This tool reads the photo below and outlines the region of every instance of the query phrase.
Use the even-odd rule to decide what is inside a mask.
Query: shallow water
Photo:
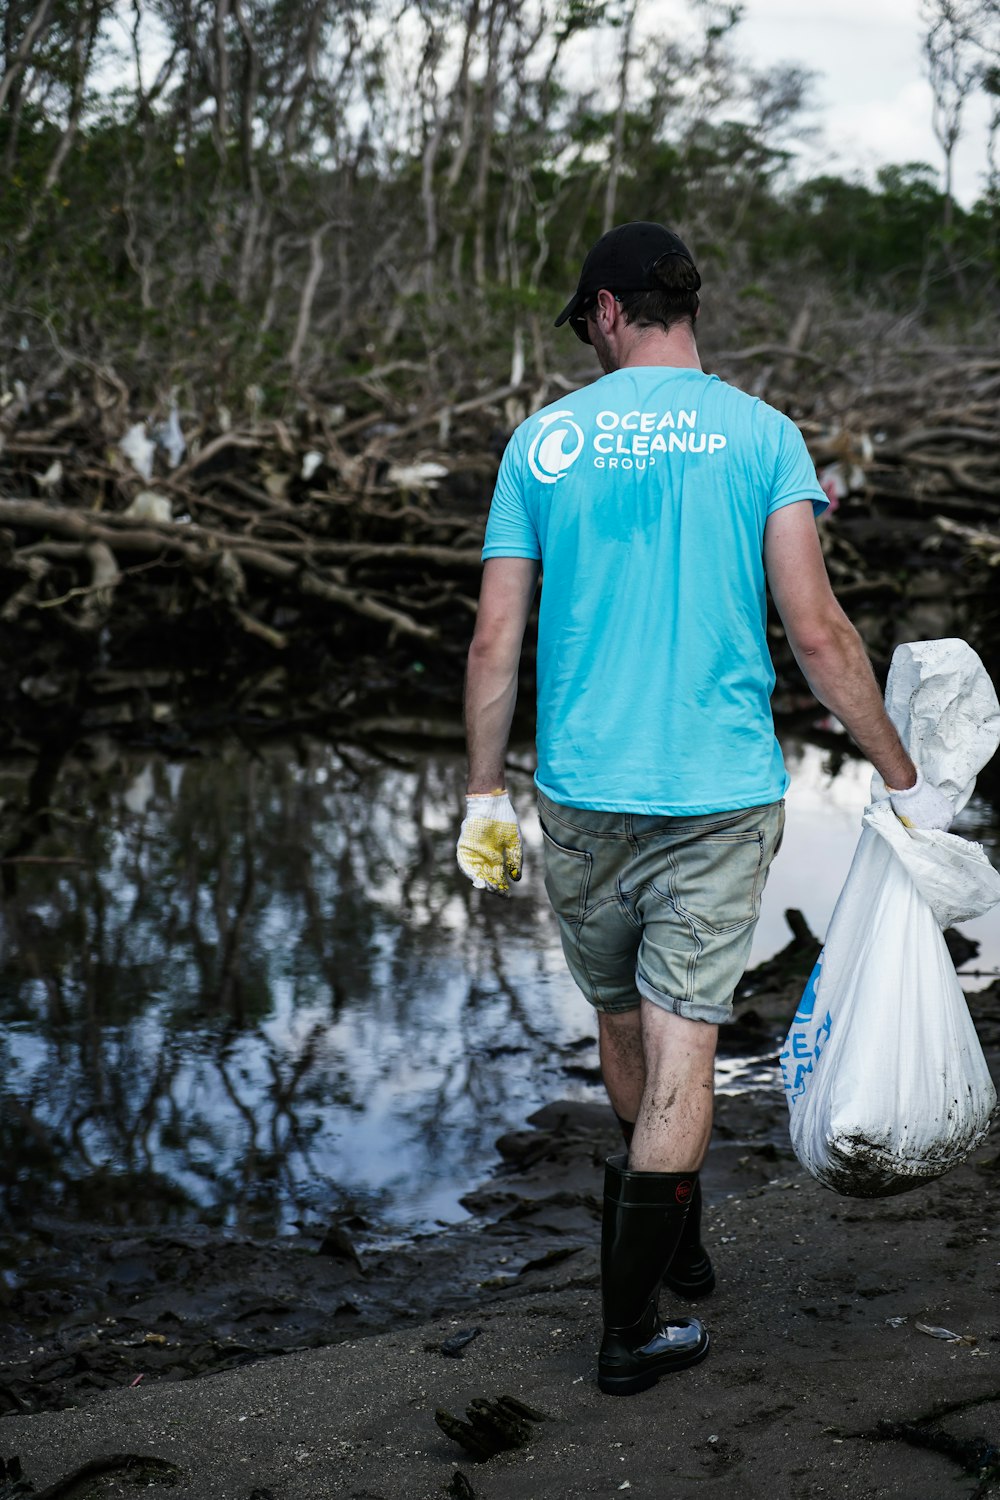
[[[454,867],[453,848],[462,807],[462,764],[456,752],[400,754],[392,762],[316,745],[252,755],[234,749],[179,763],[125,759],[109,748],[94,764],[64,766],[48,800],[46,830],[30,857],[74,863],[18,863],[0,931],[0,1185],[9,1276],[15,1263],[17,1225],[42,1213],[125,1226],[198,1222],[270,1236],[320,1224],[353,1207],[379,1228],[408,1231],[464,1216],[457,1200],[496,1163],[495,1138],[552,1097],[599,1097],[592,1015],[568,979],[542,886],[540,840],[526,775],[513,783],[527,845],[524,879],[509,903],[472,891]],[[768,886],[752,961],[761,961],[789,941],[783,909],[798,906],[821,936],[856,845],[870,772],[849,760],[832,777],[827,756],[811,745],[786,745],[791,786],[785,842]],[[730,1091],[776,1080],[771,1058],[720,1060],[720,1087]],[[997,862],[1000,844],[996,810],[979,798],[964,813],[956,831],[981,839]],[[964,928],[981,943],[978,972],[1000,969],[1000,913]],[[24,796],[25,770],[0,774],[0,794],[11,803]]]

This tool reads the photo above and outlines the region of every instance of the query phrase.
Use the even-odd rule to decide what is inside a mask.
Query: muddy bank
[[[20,1227],[21,1261],[0,1286],[0,1414],[27,1413],[87,1403],[96,1392],[226,1371],[306,1348],[318,1348],[447,1315],[474,1324],[484,1306],[504,1303],[547,1286],[557,1267],[561,1278],[591,1277],[600,1217],[601,1163],[619,1144],[614,1118],[606,1104],[564,1100],[546,1106],[497,1140],[497,1168],[488,1179],[461,1200],[470,1218],[434,1233],[389,1237],[361,1214],[347,1213],[321,1227],[303,1223],[294,1237],[266,1240],[199,1227],[141,1230],[133,1210],[128,1228],[38,1212]],[[765,1187],[797,1170],[790,1148],[776,1053],[818,945],[796,914],[790,914],[796,931],[785,950],[744,977],[733,1023],[721,1031],[719,1071],[720,1086],[713,1146],[705,1176],[706,1200],[719,1211],[731,1197]],[[971,997],[984,1044],[1000,1050],[997,986]],[[588,1064],[564,1059],[568,1079]]]
[[[196,1226],[142,1230],[140,1206],[133,1204],[127,1227],[87,1220],[88,1200],[81,1199],[72,1215],[38,1211],[6,1230],[17,1234],[18,1263],[4,1274],[0,1295],[5,1316],[0,1337],[0,1413],[32,1411],[79,1403],[91,1393],[147,1381],[185,1379],[438,1316],[516,1297],[593,1250],[600,1214],[600,1165],[619,1140],[613,1114],[604,1103],[562,1101],[547,1106],[497,1140],[497,1170],[461,1201],[470,1219],[437,1232],[389,1238],[361,1214],[348,1212],[323,1225],[302,1222],[295,1237],[265,1240]],[[719,1076],[739,1084],[720,1096],[709,1194],[718,1197],[768,1180],[791,1157],[775,1055],[819,944],[797,913],[789,914],[794,931],[787,948],[743,978],[733,1024],[722,1029]],[[598,1081],[592,1045],[563,1054],[562,1076]],[[142,1195],[143,1180],[118,1177],[108,1191]]]
[[[599,1230],[601,1162],[617,1145],[615,1120],[606,1105],[561,1100],[499,1139],[497,1173],[463,1199],[469,1221],[407,1240],[390,1240],[355,1215],[331,1224],[325,1234],[267,1242],[203,1231],[139,1233],[38,1215],[31,1227],[30,1251],[19,1269],[18,1286],[3,1293],[4,1325],[0,1339],[0,1412],[30,1412],[86,1403],[94,1392],[226,1370],[301,1348],[318,1347],[450,1314],[474,1321],[484,1305],[505,1302],[545,1284],[557,1266],[572,1275],[577,1262],[589,1264]],[[792,1160],[784,1128],[784,1100],[773,1087],[720,1098],[710,1197],[765,1182]]]
[[[996,1313],[1000,1219],[995,1141],[947,1178],[900,1198],[859,1202],[838,1198],[801,1173],[776,1134],[784,1102],[770,1090],[720,1101],[719,1128],[706,1173],[705,1233],[720,1276],[716,1294],[698,1308],[714,1339],[709,1360],[626,1402],[600,1396],[594,1379],[600,1285],[595,1195],[600,1185],[599,1158],[615,1138],[606,1111],[553,1105],[505,1143],[507,1168],[488,1184],[492,1228],[469,1231],[464,1268],[480,1277],[478,1286],[447,1280],[456,1263],[434,1259],[438,1247],[424,1247],[409,1267],[425,1285],[437,1277],[438,1307],[381,1333],[264,1361],[209,1377],[172,1383],[151,1371],[132,1389],[122,1365],[116,1389],[76,1392],[72,1409],[0,1418],[0,1450],[43,1495],[126,1495],[129,1469],[149,1487],[170,1483],[175,1494],[205,1500],[430,1500],[447,1495],[483,1500],[677,1495],[684,1500],[721,1488],[746,1500],[851,1496],[853,1500],[987,1497],[1000,1484],[1000,1325]],[[531,1409],[517,1445],[481,1463],[441,1430],[437,1412],[460,1420],[505,1397]],[[389,1261],[372,1262],[368,1275],[354,1278],[362,1300],[365,1281],[392,1274]],[[995,1066],[1000,1029],[992,1015],[984,1029]]]

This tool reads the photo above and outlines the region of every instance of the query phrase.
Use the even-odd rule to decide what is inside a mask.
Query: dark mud
[[[333,1225],[326,1236],[266,1242],[204,1231],[142,1234],[53,1219],[38,1218],[17,1287],[2,1294],[4,1317],[0,1341],[0,1413],[42,1411],[80,1402],[95,1391],[230,1369],[294,1350],[317,1347],[453,1313],[470,1324],[481,1305],[520,1296],[596,1242],[600,1213],[600,1173],[603,1160],[618,1144],[613,1114],[605,1105],[565,1101],[547,1106],[497,1142],[501,1162],[495,1175],[463,1200],[471,1219],[440,1232],[393,1243],[356,1218]],[[793,1161],[784,1126],[784,1100],[776,1094],[749,1093],[720,1098],[710,1192],[716,1194],[769,1180],[779,1164]],[[465,1357],[452,1336],[441,1358]]]
[[[476,1310],[528,1293],[561,1265],[571,1278],[574,1259],[593,1249],[598,1236],[602,1160],[620,1144],[613,1115],[605,1104],[564,1100],[546,1106],[496,1141],[498,1165],[490,1177],[461,1200],[470,1218],[434,1233],[389,1237],[361,1214],[347,1213],[323,1227],[303,1224],[296,1236],[265,1239],[203,1227],[147,1230],[112,1225],[39,1212],[20,1227],[21,1263],[0,1282],[0,1414],[54,1409],[78,1403],[97,1391],[229,1370],[285,1353],[332,1344],[452,1314],[473,1328]],[[704,1179],[709,1203],[767,1184],[795,1167],[776,1055],[819,944],[796,913],[788,913],[793,936],[785,950],[744,976],[734,1020],[720,1032],[720,1085],[713,1145]],[[997,986],[970,997],[984,1043],[1000,1050],[1000,990]],[[440,1357],[464,1358],[466,1343],[451,1330]],[[581,1070],[569,1053],[562,1066],[570,1079]],[[724,1081],[735,1064],[740,1086],[731,1092]]]
[[[268,1241],[210,1231],[142,1232],[36,1218],[32,1251],[4,1302],[0,1350],[0,1455],[22,1467],[0,1496],[82,1500],[134,1493],[134,1478],[197,1500],[413,1500],[448,1495],[467,1500],[596,1500],[624,1490],[642,1500],[726,1491],[743,1499],[940,1500],[944,1494],[983,1500],[998,1493],[1000,1326],[995,1315],[1000,1218],[995,1141],[955,1172],[900,1201],[839,1198],[804,1175],[790,1150],[777,1053],[817,943],[791,916],[797,933],[785,951],[745,976],[733,1025],[722,1030],[715,1137],[705,1172],[705,1236],[720,1278],[712,1301],[695,1309],[713,1331],[713,1358],[628,1403],[601,1398],[593,1378],[599,1307],[599,1199],[603,1158],[619,1144],[614,1118],[604,1104],[557,1100],[498,1138],[496,1169],[465,1200],[467,1223],[392,1243],[359,1215],[344,1215],[320,1232]],[[994,1076],[1000,1071],[1000,983],[968,997]],[[975,955],[952,939],[959,962]]]
[[[1000,1220],[995,1143],[944,1178],[903,1199],[853,1200],[838,1197],[805,1175],[764,1127],[785,1108],[773,1089],[755,1098],[722,1096],[717,1144],[708,1162],[703,1230],[719,1279],[712,1297],[695,1308],[712,1333],[713,1352],[707,1361],[623,1403],[600,1395],[594,1361],[601,1323],[597,1223],[552,1237],[576,1253],[537,1266],[543,1216],[582,1205],[550,1204],[556,1165],[570,1196],[600,1189],[599,1156],[615,1138],[608,1117],[557,1105],[543,1111],[488,1186],[528,1206],[522,1219],[507,1216],[507,1241],[492,1240],[501,1287],[479,1286],[475,1311],[446,1309],[440,1316],[193,1380],[156,1380],[80,1398],[71,1409],[0,1417],[0,1446],[41,1493],[81,1496],[65,1482],[99,1455],[148,1455],[181,1471],[174,1492],[188,1500],[398,1500],[604,1500],[623,1491],[633,1500],[691,1499],[723,1492],[743,1500],[944,1500],[985,1500],[998,1494],[994,1454],[1000,1450],[1000,1329],[996,1314]],[[466,1445],[476,1415],[479,1429],[517,1442],[485,1456]],[[87,1499],[135,1492],[110,1481]],[[544,1136],[557,1138],[552,1158],[535,1150]],[[513,1230],[527,1222],[535,1229],[518,1247]]]
[[[614,1116],[605,1104],[564,1101],[548,1105],[497,1140],[498,1165],[490,1177],[461,1201],[470,1218],[436,1233],[390,1238],[362,1214],[348,1213],[322,1227],[303,1224],[297,1236],[266,1240],[202,1227],[144,1230],[122,1227],[39,1211],[20,1227],[21,1263],[0,1284],[0,1414],[55,1409],[80,1402],[96,1391],[224,1371],[295,1350],[315,1348],[452,1313],[472,1324],[474,1310],[521,1295],[597,1242],[601,1163],[619,1143]],[[766,1083],[719,1096],[708,1194],[714,1198],[767,1181],[793,1161],[775,1055],[819,944],[794,913],[789,916],[796,932],[785,950],[744,977],[732,1025],[722,1029],[719,1056]],[[585,1064],[570,1052],[562,1060],[567,1079],[578,1076]],[[463,1348],[441,1348],[441,1358],[463,1357]]]

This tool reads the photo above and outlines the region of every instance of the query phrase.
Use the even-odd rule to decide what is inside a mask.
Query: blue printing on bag
[[[807,983],[788,1034],[785,1048],[779,1055],[785,1089],[790,1106],[805,1093],[808,1079],[831,1033],[832,1019],[829,1010],[818,1025],[814,1018],[818,986],[825,952],[821,952]]]

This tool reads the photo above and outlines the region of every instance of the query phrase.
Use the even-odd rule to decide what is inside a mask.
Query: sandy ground
[[[597,1200],[603,1155],[616,1144],[610,1113],[597,1105],[550,1106],[505,1144],[506,1170],[483,1189],[495,1213],[507,1211],[505,1233],[481,1236],[480,1253],[493,1269],[474,1286],[439,1285],[440,1315],[386,1332],[182,1382],[148,1377],[139,1385],[78,1396],[73,1409],[6,1415],[0,1422],[0,1460],[16,1456],[37,1498],[125,1496],[172,1481],[174,1495],[216,1500],[437,1500],[447,1495],[507,1500],[728,1495],[744,1500],[838,1496],[925,1500],[1000,1493],[1000,1388],[1000,1212],[993,1188],[1000,1165],[995,1142],[947,1178],[903,1197],[874,1201],[841,1200],[802,1173],[780,1139],[783,1100],[772,1090],[720,1099],[716,1142],[706,1170],[706,1236],[720,1276],[716,1293],[698,1309],[714,1339],[709,1359],[634,1398],[601,1396],[594,1375],[599,1313]],[[525,1445],[478,1463],[434,1423],[437,1408],[461,1417],[471,1401],[513,1395],[540,1414]],[[441,1353],[444,1340],[477,1329],[456,1358]],[[30,1491],[2,1481],[0,1500]],[[125,1469],[127,1455],[161,1462]]]

